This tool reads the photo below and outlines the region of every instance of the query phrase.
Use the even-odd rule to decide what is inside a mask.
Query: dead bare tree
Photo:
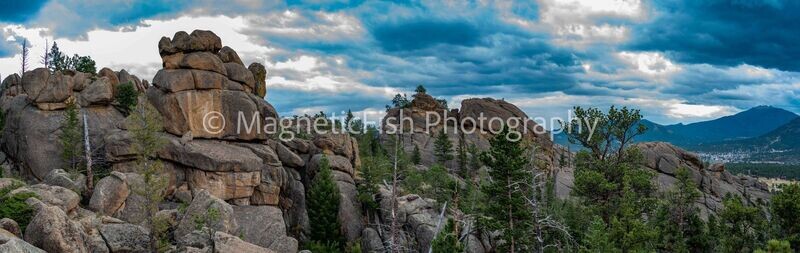
[[[44,68],[49,68],[50,61],[49,56],[49,43],[47,39],[46,40],[44,46],[44,53],[42,57],[41,55],[41,59],[40,63],[43,64]]]
[[[518,187],[518,189],[530,188],[530,196],[523,196],[528,203],[531,209],[533,234],[535,238],[534,252],[541,253],[547,248],[552,247],[559,247],[560,243],[547,244],[544,237],[545,230],[551,230],[559,233],[563,236],[561,237],[573,246],[575,243],[574,239],[569,231],[568,227],[547,213],[545,205],[542,201],[542,190],[547,181],[541,178],[546,178],[548,174],[536,168],[535,159],[535,146],[531,151],[531,156],[529,164],[531,165],[530,171],[534,174],[530,182],[516,182],[517,186],[524,185],[528,187]]]
[[[447,207],[447,202],[445,202],[440,212],[437,222],[435,230],[436,231],[434,235],[431,240],[431,242],[435,241],[437,239],[436,238],[440,232],[442,220],[443,220],[445,216],[445,212]],[[433,242],[429,247],[428,253],[432,253]]]
[[[390,239],[390,252],[399,252],[399,246],[397,242],[397,236],[398,230],[397,225],[397,199],[398,195],[397,190],[399,177],[398,176],[399,145],[399,141],[397,137],[395,137],[394,144],[393,171],[392,169],[391,205],[391,216]]]
[[[92,167],[93,166],[92,151],[90,144],[89,135],[89,129],[87,117],[84,111],[83,115],[84,141],[86,165],[86,185],[87,195],[91,197],[93,190],[93,179],[94,175]]]
[[[28,41],[27,39],[23,39],[21,44],[22,48],[21,59],[21,69],[20,76],[21,76],[27,71],[30,64],[29,61],[29,46]]]

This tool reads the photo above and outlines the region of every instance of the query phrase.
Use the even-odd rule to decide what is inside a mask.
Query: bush
[[[36,194],[28,192],[9,195],[9,192],[22,186],[22,183],[15,183],[11,185],[0,189],[0,217],[9,218],[17,222],[20,228],[23,233],[33,217],[35,210],[25,202],[29,198],[38,196]]]
[[[137,105],[138,93],[133,84],[130,81],[123,84],[120,84],[117,88],[117,94],[115,98],[119,104],[120,107],[125,115],[128,115],[131,109]]]

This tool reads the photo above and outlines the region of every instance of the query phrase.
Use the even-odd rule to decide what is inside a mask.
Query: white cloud
[[[680,70],[679,66],[673,63],[662,54],[658,52],[621,52],[616,55],[643,73],[654,75],[661,75],[673,73]]]

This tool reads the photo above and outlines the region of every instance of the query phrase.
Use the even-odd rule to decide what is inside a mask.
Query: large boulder
[[[133,173],[125,173],[124,176],[125,182],[128,188],[129,193],[125,199],[123,204],[119,207],[113,217],[118,218],[126,222],[139,225],[145,225],[148,221],[148,201],[145,195],[147,189],[144,181],[144,177],[141,175]],[[108,202],[109,206],[113,206],[115,203]],[[108,208],[113,210],[113,207]]]
[[[233,208],[235,217],[240,228],[234,234],[240,235],[240,238],[247,242],[279,252],[297,252],[298,246],[298,242],[293,238],[286,235],[286,227],[281,209],[270,206],[234,206]]]
[[[236,252],[259,253],[272,253],[276,251],[265,248],[260,247],[256,245],[246,242],[237,237],[223,232],[217,231],[214,236],[214,240],[215,248],[218,252]],[[277,251],[280,252],[296,252],[296,248],[295,251]]]
[[[267,73],[266,69],[262,64],[258,63],[252,63],[247,67],[252,73],[254,77],[255,81],[255,87],[253,91],[254,94],[262,98],[266,96],[266,79]]]
[[[92,82],[85,86],[78,97],[78,102],[80,105],[85,107],[91,105],[105,105],[109,104],[113,101],[114,97],[114,91],[112,86],[108,77],[101,77]]]
[[[12,191],[8,194],[14,195],[22,193],[33,193],[37,195],[37,198],[47,205],[58,207],[65,213],[70,214],[74,212],[80,201],[80,196],[76,193],[68,189],[58,186],[54,186],[43,184],[37,184],[32,186],[22,187]]]
[[[223,46],[220,50],[217,54],[217,55],[223,62],[224,63],[235,63],[243,66],[244,65],[242,61],[236,51],[231,48],[227,46]]]
[[[251,97],[242,91],[220,90],[195,90],[172,93],[167,93],[158,89],[150,88],[147,92],[148,98],[164,117],[164,126],[166,131],[177,136],[181,136],[187,132],[191,132],[194,138],[208,138],[242,140],[267,140],[267,134],[264,130],[264,126],[268,123],[264,118],[277,118],[277,113],[274,108],[262,99]]]
[[[193,52],[185,55],[178,64],[180,68],[201,70],[205,70],[214,72],[225,75],[227,74],[226,69],[222,61],[215,55],[211,53],[207,52]]]
[[[86,177],[82,174],[73,175],[69,173],[62,169],[51,170],[42,182],[49,185],[60,186],[71,190],[77,193],[81,193],[86,186]]]
[[[181,238],[195,230],[198,221],[204,226],[210,227],[217,231],[225,233],[235,233],[239,227],[236,220],[233,208],[229,204],[222,200],[213,196],[208,191],[202,190],[195,195],[191,204],[187,207],[185,212],[178,224],[174,232],[176,238]],[[208,215],[211,209],[218,215]]]
[[[25,232],[25,241],[48,252],[77,252],[81,253],[89,251],[85,245],[85,241],[87,237],[79,223],[70,220],[62,209],[54,206],[43,206],[33,218],[28,225]]]
[[[89,203],[89,208],[98,213],[109,216],[115,214],[123,205],[130,194],[131,193],[127,183],[125,174],[118,172],[112,172],[109,176],[105,177],[98,181],[95,187]]]
[[[211,31],[200,30],[196,30],[189,34],[183,31],[176,32],[171,40],[168,38],[164,37],[158,42],[159,52],[162,56],[179,52],[187,52],[206,51],[214,53],[217,53],[222,47],[221,39]]]
[[[111,252],[143,253],[150,252],[150,243],[149,239],[150,233],[144,228],[140,226],[129,224],[104,224],[99,227],[99,231],[106,244]]]
[[[11,253],[46,253],[46,251],[40,249],[20,239],[16,238],[11,238],[6,242],[0,245],[0,252]]]
[[[243,65],[235,63],[225,63],[224,66],[227,72],[227,75],[229,79],[243,84],[251,89],[255,89],[255,79],[252,72],[247,69]]]
[[[52,73],[47,68],[38,68],[31,71],[25,72],[22,77],[22,88],[32,101],[39,103],[57,103],[62,102],[72,95],[73,82],[71,76],[66,76],[60,72]]]

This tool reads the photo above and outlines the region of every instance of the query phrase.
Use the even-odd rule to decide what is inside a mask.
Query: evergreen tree
[[[758,253],[790,253],[794,252],[791,247],[790,242],[786,241],[781,241],[773,239],[767,242],[767,248],[766,250],[758,249],[753,252]]]
[[[677,181],[671,190],[666,192],[657,214],[655,224],[660,230],[659,237],[662,250],[673,252],[700,252],[710,248],[709,247],[706,236],[705,225],[699,217],[699,210],[694,203],[701,195],[691,177],[688,169],[684,168],[679,168],[675,174]]]
[[[80,72],[93,74],[96,73],[95,61],[89,56],[80,56],[76,54],[70,59],[67,69],[72,69]]]
[[[455,225],[453,219],[448,219],[446,226],[442,229],[434,240],[431,244],[432,253],[459,253],[463,252],[463,247],[459,241],[458,236],[455,232]]]
[[[720,250],[723,252],[752,252],[764,243],[766,238],[767,226],[765,218],[758,207],[747,206],[743,203],[741,198],[737,196],[728,195],[723,199],[724,209],[719,213],[720,219],[719,227],[721,236]]]
[[[343,247],[344,240],[340,232],[340,223],[338,219],[338,215],[340,200],[339,190],[336,184],[333,180],[332,173],[327,158],[323,156],[319,164],[317,173],[314,177],[311,187],[307,190],[307,201],[310,230],[310,241],[325,245],[334,245],[335,248],[341,250]]]
[[[434,154],[437,159],[437,162],[443,165],[448,161],[453,159],[452,151],[453,152],[452,144],[449,139],[445,132],[445,128],[443,128],[438,135],[436,135],[434,143]]]
[[[56,44],[55,40],[49,52],[46,57],[47,61],[47,65],[46,67],[52,71],[59,71],[67,69],[67,56],[62,53]]]
[[[411,159],[413,164],[416,165],[422,164],[421,163],[421,156],[420,151],[418,145],[415,145],[414,148]]]
[[[128,115],[132,109],[133,110],[137,103],[138,93],[130,81],[125,83],[118,85],[117,88],[117,93],[115,97],[116,100],[119,104],[120,109],[122,110],[123,114]]]
[[[418,85],[415,90],[416,94],[417,93],[425,94],[426,92],[426,90],[424,86],[422,85]]]
[[[779,226],[779,230],[780,236],[791,243],[792,248],[800,249],[800,184],[787,184],[771,198],[771,210],[775,221]]]
[[[62,158],[66,165],[65,170],[73,174],[79,173],[81,159],[83,155],[82,138],[83,136],[81,127],[78,116],[78,109],[74,99],[68,99],[67,106],[64,111],[64,115],[61,124],[61,133],[58,135],[62,151]]]
[[[606,223],[598,216],[594,216],[596,217],[592,220],[587,229],[586,234],[583,240],[581,252],[599,252],[608,253],[621,252],[611,241],[611,239],[606,227]]]
[[[525,192],[519,190],[520,186],[530,182],[531,174],[525,170],[528,161],[525,156],[525,149],[520,145],[519,140],[515,141],[507,137],[509,131],[508,127],[503,127],[502,131],[490,140],[491,149],[486,153],[482,153],[481,161],[490,169],[489,174],[492,181],[483,188],[484,193],[493,200],[487,204],[485,216],[490,217],[488,224],[491,228],[501,230],[500,238],[506,242],[498,247],[498,252],[526,252],[526,246],[529,242],[527,238],[531,219],[531,215],[525,197]]]
[[[168,183],[168,176],[164,175],[163,168],[163,164],[155,158],[157,153],[165,144],[165,140],[159,135],[163,129],[161,122],[162,118],[159,112],[148,102],[144,96],[139,96],[140,102],[126,119],[126,123],[128,130],[132,135],[132,139],[131,148],[133,153],[137,154],[135,164],[136,172],[143,177],[144,184],[135,186],[132,191],[135,194],[142,197],[146,202],[145,209],[149,230],[153,231],[150,235],[151,250],[156,253],[159,249],[159,241],[164,240],[166,226],[155,220],[155,215],[162,200]]]

